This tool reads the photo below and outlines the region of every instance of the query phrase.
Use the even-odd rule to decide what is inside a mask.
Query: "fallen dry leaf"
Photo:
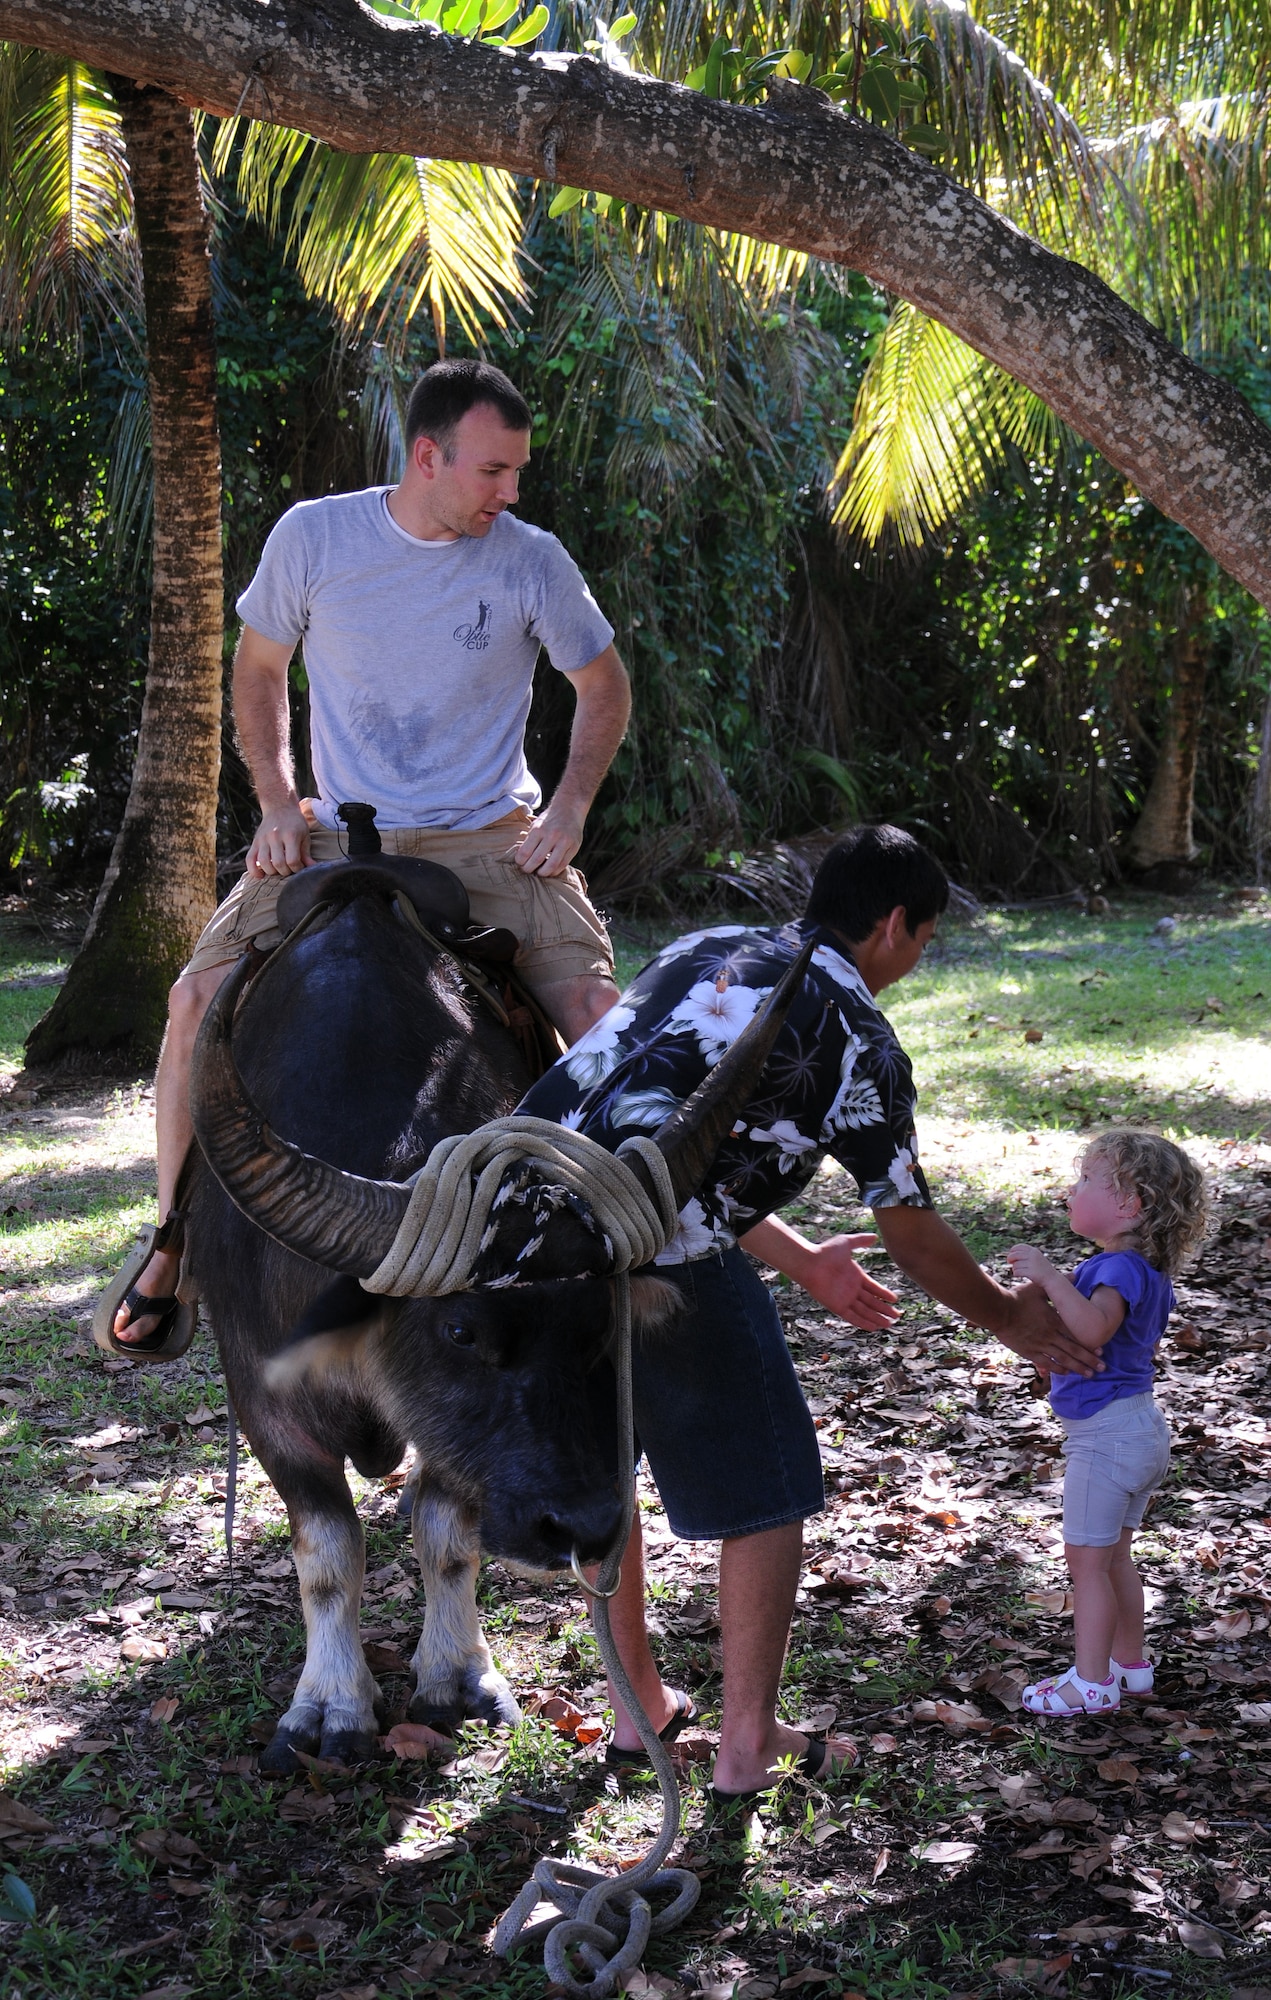
[[[828,1984],[836,1980],[837,1974],[820,1968],[808,1967],[786,1977],[781,1982],[779,1992],[793,1991],[799,1988]]]
[[[1251,1630],[1253,1622],[1251,1614],[1243,1609],[1217,1615],[1210,1625],[1192,1629],[1192,1637],[1199,1641],[1229,1641],[1247,1636]]]
[[[150,1722],[158,1724],[166,1724],[172,1720],[180,1705],[178,1697],[166,1696],[158,1699],[152,1704],[148,1712]]]
[[[453,1755],[456,1746],[451,1739],[423,1724],[404,1722],[395,1725],[381,1740],[382,1747],[403,1759],[425,1759],[432,1755]]]
[[[900,1748],[898,1740],[895,1736],[885,1732],[880,1732],[870,1737],[871,1747],[877,1755],[894,1755]]]
[[[943,1866],[959,1864],[972,1858],[978,1850],[976,1843],[956,1840],[938,1840],[919,1844],[909,1850],[920,1860]]]
[[[54,1823],[6,1794],[0,1793],[0,1825],[14,1828],[27,1832],[48,1832],[54,1830]]]
[[[136,1663],[157,1662],[167,1658],[167,1646],[162,1640],[144,1635],[136,1634],[125,1639],[120,1648],[121,1658]]]
[[[1047,1590],[1030,1590],[1025,1593],[1025,1603],[1030,1607],[1051,1615],[1058,1615],[1072,1611],[1073,1595],[1071,1591],[1055,1589]]]
[[[1058,1934],[1060,1941],[1071,1944],[1110,1943],[1115,1944],[1130,1933],[1127,1927],[1103,1924],[1094,1919],[1087,1919],[1062,1929]]]
[[[1180,1940],[1189,1951],[1204,1958],[1221,1960],[1226,1957],[1220,1938],[1214,1930],[1205,1924],[1179,1919],[1175,1925]]]
[[[1096,1768],[1098,1775],[1109,1783],[1136,1785],[1140,1780],[1141,1773],[1138,1766],[1127,1757],[1115,1757],[1098,1762]]]
[[[1190,1820],[1180,1811],[1171,1811],[1162,1819],[1161,1832],[1170,1843],[1189,1846],[1199,1840],[1207,1840],[1212,1837],[1209,1826],[1204,1819]]]
[[[891,1857],[891,1849],[885,1846],[879,1850],[874,1863],[870,1882],[877,1882],[888,1867]]]

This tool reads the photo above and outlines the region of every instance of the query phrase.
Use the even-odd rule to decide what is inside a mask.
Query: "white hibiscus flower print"
[[[921,1191],[914,1177],[912,1169],[917,1163],[916,1154],[906,1146],[898,1149],[889,1169],[889,1177],[901,1198],[920,1195]]]
[[[873,999],[859,972],[853,963],[828,946],[820,945],[813,954],[812,964],[828,974],[835,982],[849,991],[873,1003]]]
[[[635,1007],[617,1003],[575,1043],[563,1061],[568,1076],[583,1089],[589,1088],[608,1074],[620,1059],[619,1038],[635,1017]]]
[[[721,976],[719,980],[699,982],[668,1015],[667,1028],[695,1034],[701,1054],[712,1065],[749,1023],[759,1005],[772,991],[771,987],[755,988],[729,983]]]
[[[819,1141],[808,1137],[799,1132],[791,1119],[776,1120],[771,1128],[765,1129],[756,1126],[751,1128],[750,1136],[753,1140],[776,1145],[780,1148],[779,1171],[784,1174],[789,1172],[804,1154],[821,1150]]]
[[[687,934],[669,945],[659,954],[658,965],[666,964],[692,950],[707,938],[729,937],[743,934],[746,927],[741,925],[719,927],[709,931],[701,930]]]
[[[685,1263],[710,1253],[716,1246],[716,1230],[701,1202],[695,1196],[680,1211],[675,1234],[654,1260],[656,1264],[674,1264]]]
[[[581,1106],[567,1111],[562,1114],[558,1122],[564,1128],[574,1130],[580,1130],[584,1122],[584,1112]]]

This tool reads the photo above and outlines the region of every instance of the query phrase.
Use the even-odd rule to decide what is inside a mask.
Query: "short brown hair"
[[[463,358],[442,360],[430,366],[414,387],[407,407],[404,438],[408,449],[421,434],[435,440],[448,464],[454,457],[454,434],[460,421],[474,407],[487,404],[499,414],[508,430],[527,431],[532,427],[532,413],[524,398],[503,371],[484,361]]]
[[[1137,1128],[1114,1128],[1093,1137],[1082,1158],[1101,1160],[1107,1165],[1113,1186],[1120,1197],[1137,1196],[1142,1209],[1133,1227],[1136,1248],[1147,1262],[1173,1277],[1197,1254],[1208,1230],[1210,1207],[1208,1188],[1203,1172],[1184,1150],[1157,1133]]]

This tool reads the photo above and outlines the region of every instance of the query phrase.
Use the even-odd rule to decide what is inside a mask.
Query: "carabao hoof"
[[[318,1754],[321,1740],[320,1716],[315,1713],[312,1723],[292,1724],[282,1720],[259,1758],[259,1770],[265,1774],[288,1775],[301,1768],[297,1752],[312,1755]]]
[[[324,1730],[321,1740],[320,1757],[348,1766],[368,1762],[378,1754],[378,1740],[374,1734],[358,1728],[335,1727]]]

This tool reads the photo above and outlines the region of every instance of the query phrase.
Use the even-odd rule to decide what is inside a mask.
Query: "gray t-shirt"
[[[311,754],[321,824],[336,827],[334,807],[344,799],[370,802],[382,826],[483,827],[521,806],[535,811],[542,795],[524,760],[524,735],[540,643],[561,672],[578,672],[603,651],[615,636],[574,563],[558,539],[505,511],[484,536],[426,543],[404,532],[388,514],[386,486],[300,503],[282,517],[268,537],[255,578],[236,603],[241,618],[266,639],[302,644],[310,688]]]

